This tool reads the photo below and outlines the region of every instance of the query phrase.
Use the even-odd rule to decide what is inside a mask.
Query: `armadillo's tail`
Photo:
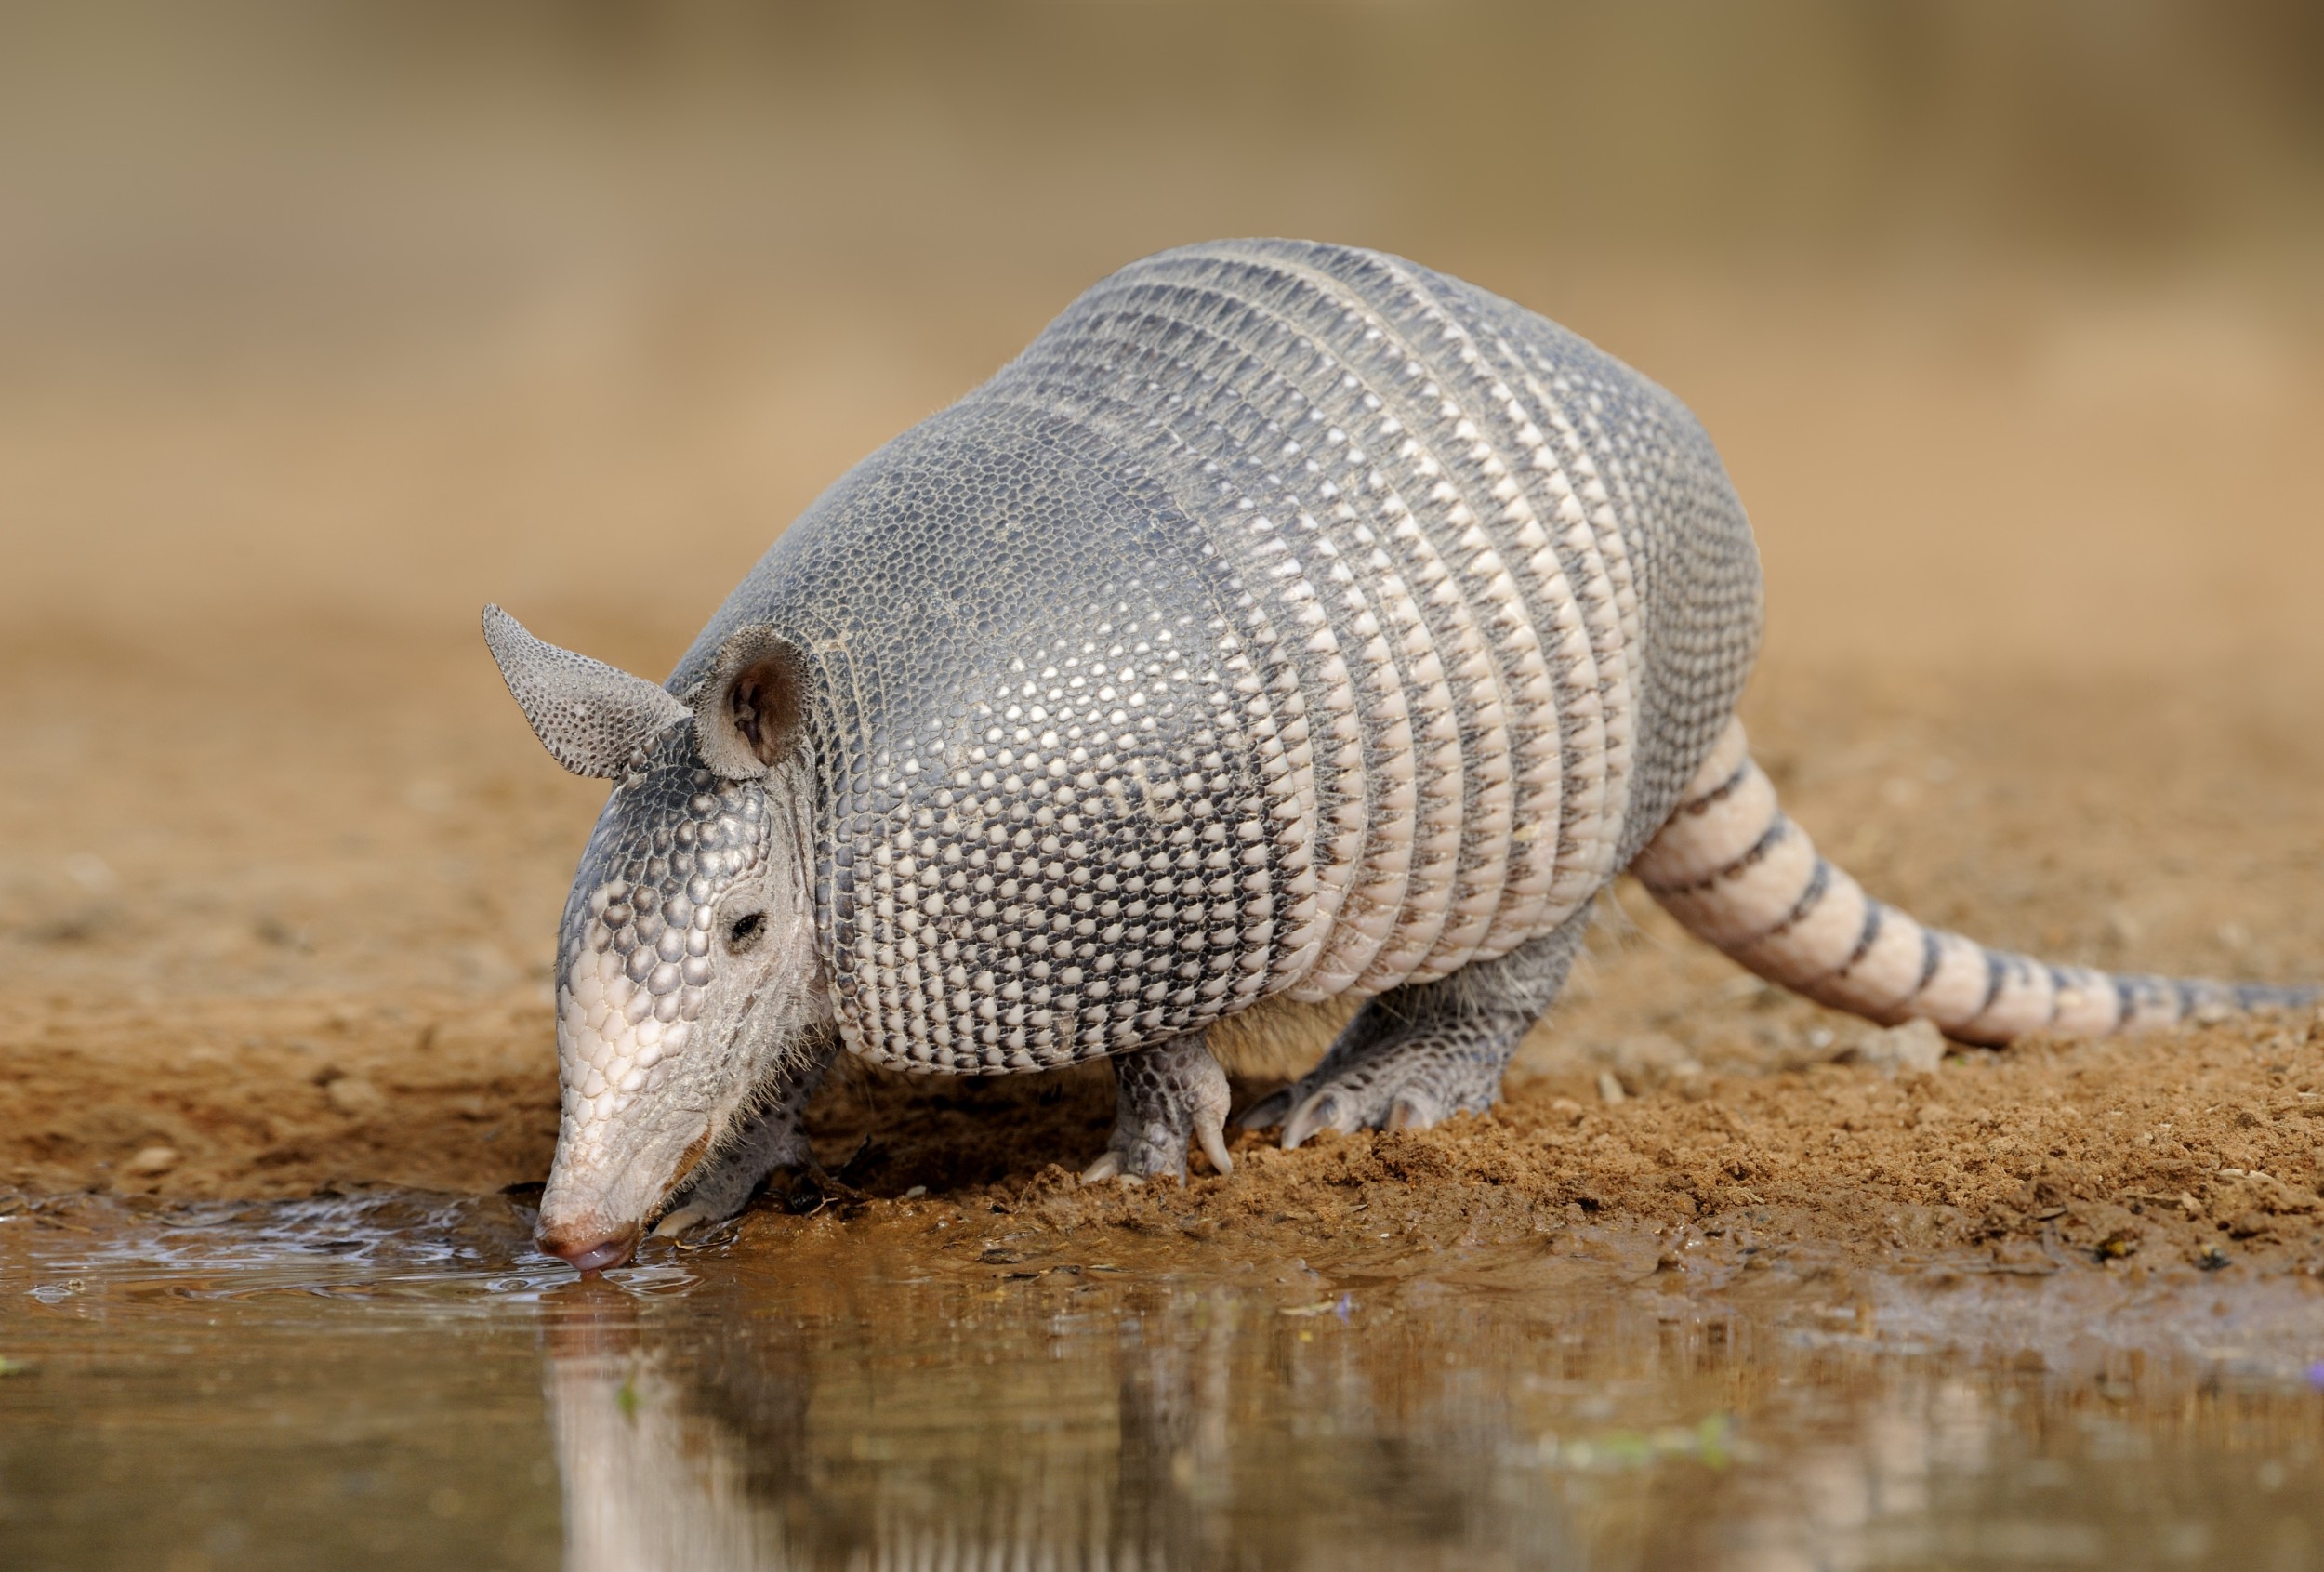
[[[1868,895],[1851,876],[1820,858],[1810,839],[1779,808],[1772,783],[1751,759],[1740,722],[1731,722],[1666,825],[1631,868],[1681,924],[1760,975],[1829,1006],[1888,1024],[1921,1017],[1961,1042],[2000,1044],[2040,1030],[2093,1037],[2164,1026],[2218,1011],[2298,1007],[2315,1001],[2324,990],[2119,975],[2084,968],[2054,966],[1931,928]]]

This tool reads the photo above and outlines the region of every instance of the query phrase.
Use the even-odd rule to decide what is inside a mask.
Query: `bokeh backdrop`
[[[224,4],[124,8],[99,1],[0,12],[0,605],[12,638],[141,637],[161,622],[245,637],[288,619],[450,630],[488,596],[593,633],[617,620],[654,670],[786,518],[866,449],[978,381],[1093,278],[1145,251],[1217,234],[1298,233],[1388,247],[1490,285],[1595,337],[1695,403],[1723,444],[1766,539],[1781,641],[2013,640],[2061,601],[2109,596],[2123,636],[2199,597],[2215,641],[2298,636],[2301,575],[2241,575],[2211,561],[2248,516],[2317,504],[2265,489],[2274,443],[2311,439],[2314,314],[2324,220],[2324,10],[2300,0],[2034,4],[1262,5]]]

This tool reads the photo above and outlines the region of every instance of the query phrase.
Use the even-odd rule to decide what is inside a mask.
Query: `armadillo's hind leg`
[[[812,1179],[820,1174],[805,1130],[804,1112],[839,1050],[837,1037],[818,1047],[811,1059],[785,1078],[773,1093],[696,1171],[653,1230],[657,1236],[673,1237],[697,1226],[722,1222],[741,1212],[762,1183],[782,1169],[794,1170]]]
[[[1588,906],[1561,927],[1494,960],[1474,962],[1441,981],[1396,988],[1367,1003],[1314,1069],[1294,1085],[1255,1104],[1239,1121],[1248,1128],[1283,1127],[1282,1145],[1293,1149],[1320,1129],[1427,1128],[1456,1113],[1484,1113],[1499,1099],[1503,1070],[1522,1037],[1547,1011],[1563,984],[1590,917]]]
[[[1218,1173],[1233,1171],[1222,1132],[1231,1100],[1224,1072],[1210,1054],[1202,1033],[1196,1032],[1114,1057],[1117,1089],[1117,1119],[1106,1151],[1081,1176],[1085,1184],[1113,1178],[1186,1177],[1190,1143],[1199,1143]]]

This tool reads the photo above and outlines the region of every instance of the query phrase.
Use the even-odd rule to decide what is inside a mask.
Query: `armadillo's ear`
[[[693,702],[697,746],[706,766],[723,778],[743,779],[762,774],[798,743],[805,712],[805,662],[797,648],[767,627],[754,626],[736,630],[721,644]]]
[[[620,775],[638,749],[689,712],[677,698],[654,683],[535,638],[495,604],[483,611],[483,634],[507,684],[540,741],[560,763],[578,775],[606,778]]]

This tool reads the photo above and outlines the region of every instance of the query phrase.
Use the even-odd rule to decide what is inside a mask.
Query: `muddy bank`
[[[995,1249],[1086,1229],[1211,1240],[1288,1256],[1353,1248],[1388,1260],[1461,1244],[1509,1244],[1605,1225],[1668,1238],[1663,1270],[1744,1269],[1764,1251],[1813,1247],[1863,1263],[1904,1264],[1965,1249],[1989,1270],[2034,1275],[2082,1270],[2125,1275],[2222,1271],[2324,1275],[2324,1228],[2316,1136],[2324,1124],[2324,1024],[2304,1018],[2233,1023],[2133,1043],[2036,1043],[2004,1053],[1958,1050],[1933,1072],[1855,1063],[1869,1034],[1823,1049],[1824,1062],[1712,1071],[1690,1061],[1655,1086],[1536,1047],[1538,1067],[1497,1114],[1429,1131],[1326,1136],[1291,1154],[1249,1132],[1235,1138],[1235,1174],[1172,1185],[1079,1187],[1070,1176],[1103,1142],[1112,1091],[1103,1070],[997,1081],[921,1081],[852,1069],[820,1098],[812,1119],[819,1155],[837,1174],[814,1226],[873,1226],[909,1215]],[[171,1198],[294,1196],[384,1184],[469,1193],[535,1182],[545,1174],[557,1116],[536,1011],[520,1000],[492,1011],[286,1001],[270,1007],[122,1012],[51,1027],[0,1063],[0,1182],[27,1193],[94,1190]],[[749,1236],[807,1227],[769,1196],[745,1225]]]

